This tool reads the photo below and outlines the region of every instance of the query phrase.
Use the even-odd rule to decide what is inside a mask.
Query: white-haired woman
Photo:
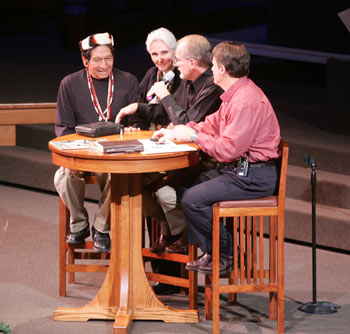
[[[154,64],[146,73],[140,84],[141,102],[132,104],[122,109],[119,114],[121,117],[128,115],[129,127],[130,132],[138,128],[143,129],[158,128],[169,125],[170,119],[160,101],[154,96],[147,96],[149,91],[155,82],[162,81],[166,83],[167,90],[172,94],[180,87],[181,81],[178,70],[175,67],[175,53],[177,42],[175,36],[167,29],[163,27],[152,31],[148,35],[146,41],[146,48]],[[185,220],[179,203],[177,202],[175,190],[169,186],[165,186],[162,173],[148,173],[143,175],[143,215],[150,217],[154,217],[160,226],[160,237],[150,249],[153,253],[161,253],[165,251],[165,247],[170,245],[180,237],[185,227]],[[165,261],[152,261],[152,267],[153,271],[158,273],[175,276],[180,276],[180,267],[176,264]],[[179,287],[166,284],[158,283],[153,287],[156,294],[167,294],[179,292]],[[162,199],[157,201],[151,194],[155,193],[157,197],[157,191],[162,191]]]
[[[145,44],[148,52],[155,66],[151,67],[146,73],[140,84],[141,103],[134,103],[122,109],[119,114],[116,121],[118,122],[126,115],[130,115],[129,124],[134,129],[139,128],[147,131],[152,123],[162,126],[167,126],[171,120],[167,117],[166,113],[156,97],[146,95],[155,82],[165,80],[167,88],[170,93],[174,93],[180,85],[181,81],[178,70],[175,66],[175,53],[177,41],[173,33],[164,27],[152,31],[148,35]]]

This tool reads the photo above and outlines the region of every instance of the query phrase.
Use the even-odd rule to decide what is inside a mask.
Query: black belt
[[[268,160],[270,161],[259,162],[255,162],[251,163],[250,161],[249,165],[251,167],[261,167],[276,166],[276,160]]]
[[[275,160],[268,160],[270,161],[265,161],[249,162],[249,167],[255,168],[256,167],[261,167],[275,166],[277,165],[277,161]],[[233,161],[235,162],[227,162],[217,163],[217,169],[220,169],[226,166],[228,166],[237,167],[238,161]]]

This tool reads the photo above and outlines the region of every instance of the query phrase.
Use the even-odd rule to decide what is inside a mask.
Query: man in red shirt
[[[217,45],[213,51],[213,65],[212,69],[215,83],[225,90],[221,97],[222,103],[218,111],[206,117],[204,122],[190,122],[185,125],[176,125],[173,130],[163,129],[156,132],[153,137],[163,141],[169,139],[175,139],[181,141],[192,141],[199,145],[202,151],[219,162],[217,169],[209,169],[192,179],[182,197],[181,203],[185,216],[190,244],[198,244],[204,254],[196,261],[187,263],[187,270],[197,270],[206,274],[211,273],[212,263],[211,259],[212,241],[212,204],[219,201],[265,197],[274,193],[277,182],[277,172],[275,161],[279,156],[280,128],[272,106],[262,90],[247,77],[250,66],[250,57],[244,45],[240,45],[232,42],[224,42]],[[220,272],[225,273],[233,267],[232,250],[232,239],[222,224],[220,230]]]

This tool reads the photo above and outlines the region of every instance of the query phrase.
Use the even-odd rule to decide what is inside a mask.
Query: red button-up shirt
[[[204,121],[199,123],[191,122],[186,124],[198,132],[196,142],[203,151],[220,162],[230,162],[238,160],[241,156],[244,157],[246,152],[249,152],[249,162],[262,161],[278,158],[279,155],[278,148],[280,141],[280,131],[279,124],[271,104],[261,89],[252,81],[246,77],[241,78],[226,91],[221,96],[222,103],[218,111],[206,117]]]

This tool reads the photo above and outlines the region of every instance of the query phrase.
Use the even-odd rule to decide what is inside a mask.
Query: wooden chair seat
[[[215,203],[215,206],[221,208],[248,208],[250,209],[256,207],[277,207],[277,196],[268,196],[268,197],[252,199],[239,200],[225,201]]]
[[[278,195],[255,199],[217,202],[213,206],[213,227],[212,231],[213,241],[212,255],[213,261],[213,274],[205,276],[205,315],[207,320],[213,319],[213,333],[217,334],[221,331],[219,325],[220,319],[220,294],[229,293],[229,302],[236,301],[236,293],[269,292],[269,319],[276,319],[277,313],[277,333],[284,333],[284,209],[289,149],[287,143],[281,138],[280,148],[281,152],[281,164],[278,191]],[[220,277],[219,270],[219,240],[220,222],[227,220],[231,220],[226,226],[233,238],[233,270],[229,273]],[[220,278],[228,278],[228,281],[220,280]],[[268,236],[267,241],[263,236]]]

